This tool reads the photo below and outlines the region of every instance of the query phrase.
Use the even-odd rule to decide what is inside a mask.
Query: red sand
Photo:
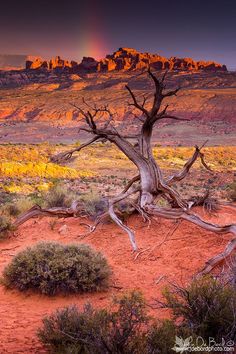
[[[0,265],[1,272],[16,253],[28,246],[43,240],[53,240],[65,243],[72,242],[87,243],[104,253],[113,269],[112,286],[107,292],[92,294],[50,297],[29,293],[23,293],[13,290],[7,290],[0,285],[0,353],[22,353],[26,354],[33,353],[41,354],[46,352],[38,341],[36,332],[41,324],[41,319],[47,314],[51,313],[54,309],[71,304],[82,305],[86,302],[90,302],[96,306],[103,306],[109,303],[112,296],[126,290],[135,288],[142,290],[147,300],[151,302],[153,298],[160,297],[162,288],[166,285],[168,281],[186,284],[196,272],[202,268],[207,260],[224,249],[231,235],[218,235],[203,230],[187,222],[183,222],[164,244],[159,245],[166,236],[177,225],[172,221],[160,219],[153,222],[149,229],[139,216],[134,216],[127,222],[136,232],[137,241],[140,249],[157,246],[151,254],[143,253],[135,260],[130,248],[128,238],[118,227],[111,223],[100,225],[94,233],[81,240],[78,236],[85,231],[85,227],[79,224],[85,220],[73,219],[57,220],[52,231],[52,226],[55,219],[30,220],[24,225],[20,227],[10,239],[0,242],[0,252],[1,256]],[[212,221],[224,224],[235,222],[236,216],[236,211],[226,207],[218,217],[211,217]],[[67,234],[61,235],[58,231],[65,223],[68,227]],[[158,316],[167,316],[167,313],[156,310],[152,313]],[[118,289],[114,286],[122,288]]]

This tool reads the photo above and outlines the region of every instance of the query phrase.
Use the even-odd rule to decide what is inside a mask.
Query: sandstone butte
[[[227,71],[226,66],[212,61],[195,61],[191,58],[183,58],[171,57],[168,59],[157,54],[141,53],[131,48],[120,48],[112,54],[109,54],[104,58],[98,61],[90,57],[84,57],[80,63],[73,61],[64,60],[59,56],[47,61],[39,57],[32,60],[26,60],[26,70],[55,70],[53,69],[67,71],[72,73],[83,72],[99,72],[118,71],[137,70],[144,69],[150,66],[156,70],[179,70],[196,71],[200,70],[213,71]]]

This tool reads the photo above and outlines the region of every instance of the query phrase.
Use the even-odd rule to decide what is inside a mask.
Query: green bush
[[[221,341],[222,337],[228,340],[236,340],[236,293],[234,287],[230,285],[224,285],[222,282],[211,277],[204,277],[194,281],[186,288],[175,287],[172,292],[169,289],[164,292],[167,307],[173,310],[175,320],[182,320],[181,326],[192,330],[195,335],[200,336],[207,340],[211,337],[215,338],[215,340]]]
[[[111,272],[106,260],[102,254],[93,250],[88,245],[78,245],[72,244],[68,245],[64,245],[52,242],[44,242],[28,248],[15,256],[10,264],[5,269],[3,275],[3,283],[8,287],[13,287],[23,291],[29,289],[34,289],[44,294],[52,295],[58,293],[76,293],[97,291],[107,287],[109,278]]]
[[[88,334],[97,330],[101,329],[100,325],[102,321],[105,327],[107,320],[107,312],[101,313],[96,312],[90,305],[85,305],[83,311],[79,312],[76,306],[71,306],[58,310],[50,316],[43,319],[43,328],[39,330],[38,335],[41,341],[47,346],[48,346],[51,352],[59,354],[71,354],[88,353],[87,347],[91,345],[87,341]]]
[[[80,353],[97,354],[172,354],[176,344],[176,335],[181,339],[190,339],[191,344],[198,347],[198,336],[200,336],[208,343],[209,337],[213,337],[215,341],[221,343],[223,337],[225,341],[231,340],[235,341],[236,328],[235,313],[235,290],[231,287],[209,277],[193,281],[186,289],[175,286],[173,291],[165,290],[165,306],[172,309],[174,316],[173,320],[154,321],[147,314],[147,307],[141,294],[134,291],[125,295],[119,299],[115,299],[112,310],[102,309],[97,310],[90,305],[85,305],[83,310],[79,311],[76,306],[67,307],[57,311],[43,320],[43,325],[38,334],[40,339],[53,353],[60,354]],[[180,350],[177,343],[177,350]]]
[[[43,320],[43,327],[39,331],[39,339],[50,348],[53,353],[67,354],[71,353],[75,354],[82,353],[100,354],[113,353],[139,354],[144,352],[146,343],[143,329],[148,319],[146,313],[145,304],[142,296],[138,292],[133,292],[115,301],[116,311],[108,311],[104,309],[96,310],[90,305],[85,305],[83,311],[80,311],[74,306],[61,309]]]

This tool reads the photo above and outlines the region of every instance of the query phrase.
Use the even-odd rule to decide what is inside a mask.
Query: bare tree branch
[[[134,251],[137,251],[138,248],[136,244],[135,235],[133,231],[126,225],[125,225],[117,215],[114,210],[114,205],[122,200],[127,198],[127,197],[136,193],[140,191],[140,187],[137,187],[129,192],[127,191],[124,193],[122,193],[116,197],[112,198],[109,202],[109,210],[108,208],[109,214],[112,220],[126,232],[127,232],[130,240],[130,242]]]
[[[164,114],[158,119],[165,119],[167,118],[175,120],[184,121],[190,121],[190,119],[186,118],[182,118],[168,114]]]
[[[167,177],[166,183],[169,185],[175,182],[180,181],[185,178],[187,174],[188,174],[190,169],[193,165],[199,156],[204,167],[209,171],[212,172],[212,170],[207,165],[204,160],[204,155],[201,151],[202,146],[200,149],[197,145],[195,148],[195,149],[194,153],[190,159],[186,162],[182,170],[176,174],[168,178]]]
[[[163,98],[174,96],[176,96],[177,92],[182,88],[178,87],[177,89],[173,90],[171,90],[163,94]]]
[[[129,87],[128,85],[125,86],[128,91],[130,94],[133,100],[133,103],[129,105],[133,105],[134,106],[141,111],[148,117],[149,116],[149,112],[141,105],[138,103],[136,98],[133,92]]]
[[[98,136],[94,136],[94,137],[85,143],[80,145],[80,146],[76,148],[66,152],[62,153],[60,153],[51,157],[51,162],[56,163],[61,163],[61,162],[69,160],[72,156],[74,152],[78,152],[84,148],[90,145],[94,142],[99,140],[101,138]]]

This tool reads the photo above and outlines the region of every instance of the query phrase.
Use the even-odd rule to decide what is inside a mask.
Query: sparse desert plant
[[[62,354],[77,353],[100,354],[171,354],[177,343],[177,350],[181,351],[176,340],[177,335],[181,339],[189,339],[189,344],[195,347],[199,345],[198,339],[200,335],[208,343],[210,337],[221,343],[222,339],[229,340],[235,340],[235,324],[233,320],[235,314],[231,306],[235,298],[231,287],[227,288],[213,279],[205,278],[191,284],[187,291],[175,286],[173,294],[169,291],[165,294],[168,305],[174,312],[174,320],[153,320],[147,313],[147,309],[143,296],[138,292],[134,291],[114,301],[114,306],[107,309],[95,309],[89,304],[85,305],[81,312],[76,306],[71,306],[58,310],[43,320],[43,325],[38,334],[40,339],[53,353]],[[216,308],[214,313],[214,303]]]
[[[11,221],[9,217],[5,215],[0,215],[0,239],[2,239],[6,237],[8,233],[8,231],[11,231],[13,227]]]
[[[15,216],[19,215],[19,211],[17,207],[13,201],[13,203],[11,202],[12,203],[7,203],[1,206],[1,211],[3,215]]]
[[[35,204],[33,200],[29,197],[21,197],[15,201],[7,204],[5,206],[5,210],[12,216],[17,216],[27,211],[28,210]]]
[[[174,345],[175,337],[177,334],[177,327],[173,321],[169,320],[162,320],[164,321],[155,322],[149,329],[146,340],[147,342],[147,353],[154,354],[172,354],[173,352],[172,346]]]
[[[232,183],[228,186],[228,198],[234,202],[236,202],[236,181]]]
[[[110,267],[102,254],[92,249],[87,245],[78,245],[74,244],[64,245],[53,242],[43,242],[22,251],[15,256],[9,265],[4,269],[2,282],[8,287],[16,288],[22,291],[32,289],[44,294],[53,295],[59,293],[77,293],[98,291],[107,287],[109,282],[109,277],[111,273]]]
[[[227,263],[220,273],[219,278],[223,283],[230,284],[234,287],[234,288],[236,292],[236,255],[234,255],[227,260]]]
[[[185,327],[191,330],[194,334],[207,340],[212,337],[219,341],[223,338],[226,340],[236,340],[236,295],[235,288],[230,285],[225,285],[219,280],[207,276],[194,281],[186,288],[175,286],[173,290],[165,290],[164,294],[166,301],[166,307],[172,309],[175,320],[182,320],[182,327]]]
[[[5,192],[0,191],[0,205],[4,205],[3,204],[11,202],[14,197],[14,194],[10,194]]]
[[[87,193],[82,194],[79,198],[79,202],[80,200],[82,210],[84,211],[86,215],[93,217],[95,217],[105,212],[107,208],[107,201],[99,195],[99,194],[92,191]]]
[[[54,230],[57,223],[57,220],[55,219],[53,219],[49,221],[49,225],[51,230],[53,231]]]
[[[81,311],[74,305],[63,308],[58,310],[51,315],[43,319],[43,327],[38,331],[38,335],[41,341],[49,348],[52,353],[65,354],[73,353],[74,354],[91,353],[94,348],[94,342],[97,336],[98,338],[107,333],[110,321],[110,316],[107,310],[94,310],[90,304],[84,306],[83,310]],[[94,354],[100,352],[98,348],[95,348]]]
[[[95,354],[117,353],[136,354],[145,353],[145,332],[142,328],[146,325],[148,318],[146,312],[145,304],[141,294],[135,291],[126,295],[115,301],[116,310],[110,311],[106,309],[95,310],[91,305],[85,305],[83,310],[80,312],[76,306],[71,306],[57,311],[43,320],[43,327],[39,331],[39,339],[51,349],[53,353],[68,354],[86,353]]]
[[[57,183],[51,188],[48,191],[45,195],[45,201],[46,207],[52,208],[53,207],[65,207],[67,208],[71,206],[72,202],[77,200],[79,195],[75,193],[70,190],[66,184],[61,183]]]

